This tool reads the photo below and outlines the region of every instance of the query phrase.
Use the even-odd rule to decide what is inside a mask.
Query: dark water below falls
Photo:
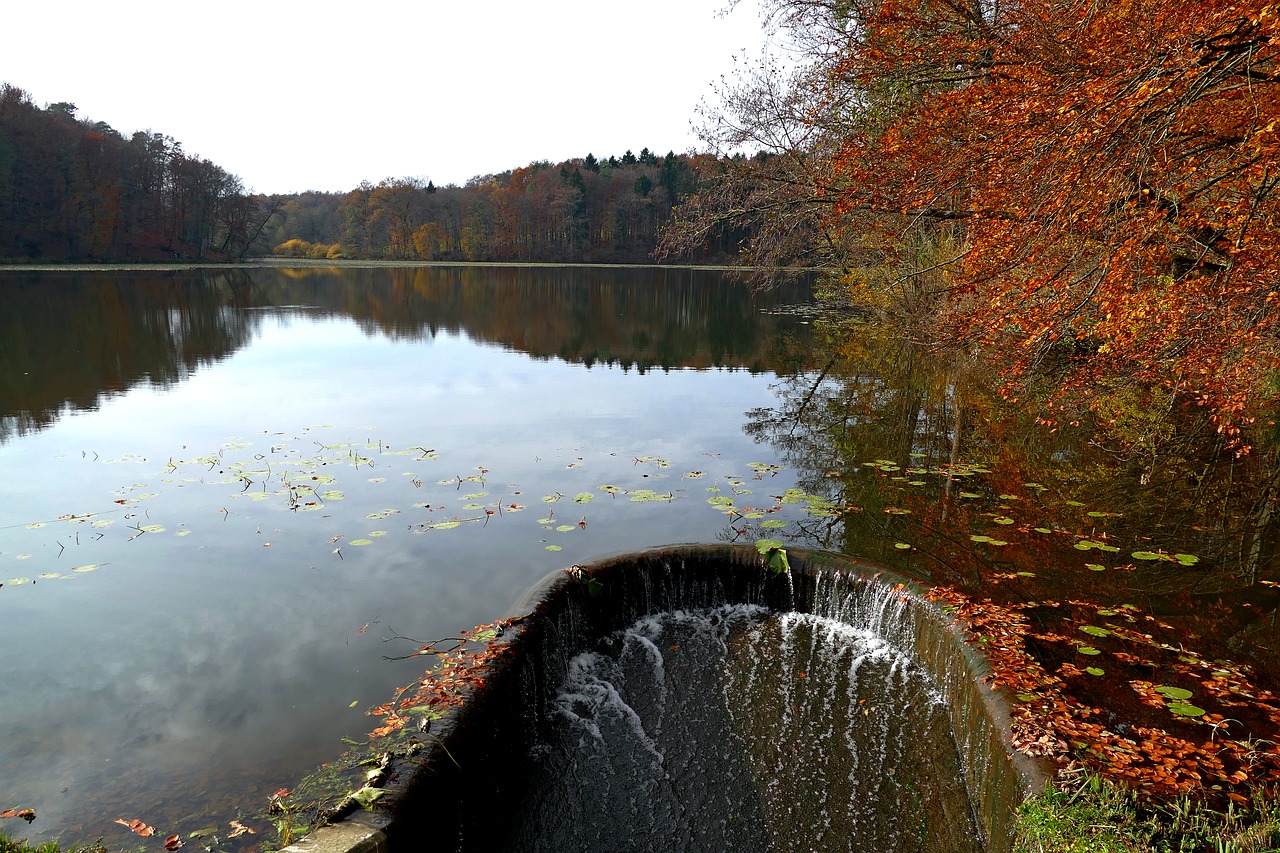
[[[980,851],[984,848],[973,816],[951,724],[936,684],[909,655],[869,630],[824,617],[741,605],[647,616],[570,660],[568,679],[552,702],[550,738],[538,746],[510,849],[548,851]]]

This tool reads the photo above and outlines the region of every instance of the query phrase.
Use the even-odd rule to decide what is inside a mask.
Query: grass
[[[23,840],[12,840],[0,832],[0,853],[106,853],[106,848],[100,844],[79,845],[71,848],[63,849],[55,842],[46,842],[36,845],[29,845]]]
[[[1224,812],[1184,797],[1167,804],[1144,803],[1133,791],[1096,776],[1075,774],[1022,806],[1018,813],[1018,834],[1014,853],[1280,853],[1280,803],[1259,793],[1249,808],[1239,808],[1232,804]]]

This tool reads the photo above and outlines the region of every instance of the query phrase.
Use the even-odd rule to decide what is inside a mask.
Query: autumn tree
[[[796,215],[809,204],[820,210],[814,243],[831,240],[849,287],[864,288],[868,280],[853,273],[870,261],[928,283],[921,291],[938,301],[936,341],[999,354],[1018,394],[1027,377],[1051,373],[1057,382],[1056,404],[1079,409],[1097,392],[1131,382],[1161,388],[1210,411],[1228,436],[1265,413],[1277,389],[1276,285],[1280,275],[1277,131],[1277,8],[1259,0],[1106,0],[1030,0],[1014,4],[943,0],[778,0],[770,5],[775,23],[799,45],[800,61],[783,77],[752,76],[728,93],[717,128],[720,140],[774,155],[746,170],[764,178],[765,195],[743,178],[730,183],[722,198],[703,197],[704,209],[723,201]],[[927,265],[908,262],[927,240],[935,246]]]
[[[142,130],[127,139],[104,122],[78,118],[75,104],[59,102],[40,108],[25,91],[5,83],[0,86],[0,257],[70,260],[169,258],[238,259],[274,212],[263,200],[246,192],[239,179],[209,161],[186,154],[173,138]]]

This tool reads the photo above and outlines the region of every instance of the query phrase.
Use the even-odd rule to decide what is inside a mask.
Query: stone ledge
[[[365,812],[357,812],[333,824],[320,827],[296,843],[283,848],[281,853],[388,853],[387,837],[384,830],[390,821],[390,816]]]

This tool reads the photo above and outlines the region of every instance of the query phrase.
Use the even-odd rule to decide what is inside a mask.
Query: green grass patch
[[[1259,793],[1250,806],[1228,805],[1224,811],[1185,796],[1167,804],[1142,801],[1134,791],[1096,776],[1085,776],[1057,783],[1054,787],[1019,807],[1014,853],[1280,853],[1280,805]]]
[[[21,840],[14,841],[4,834],[0,832],[0,853],[106,853],[106,849],[101,843],[75,846],[68,848],[62,848],[55,842],[46,842],[35,845],[30,845]]]

